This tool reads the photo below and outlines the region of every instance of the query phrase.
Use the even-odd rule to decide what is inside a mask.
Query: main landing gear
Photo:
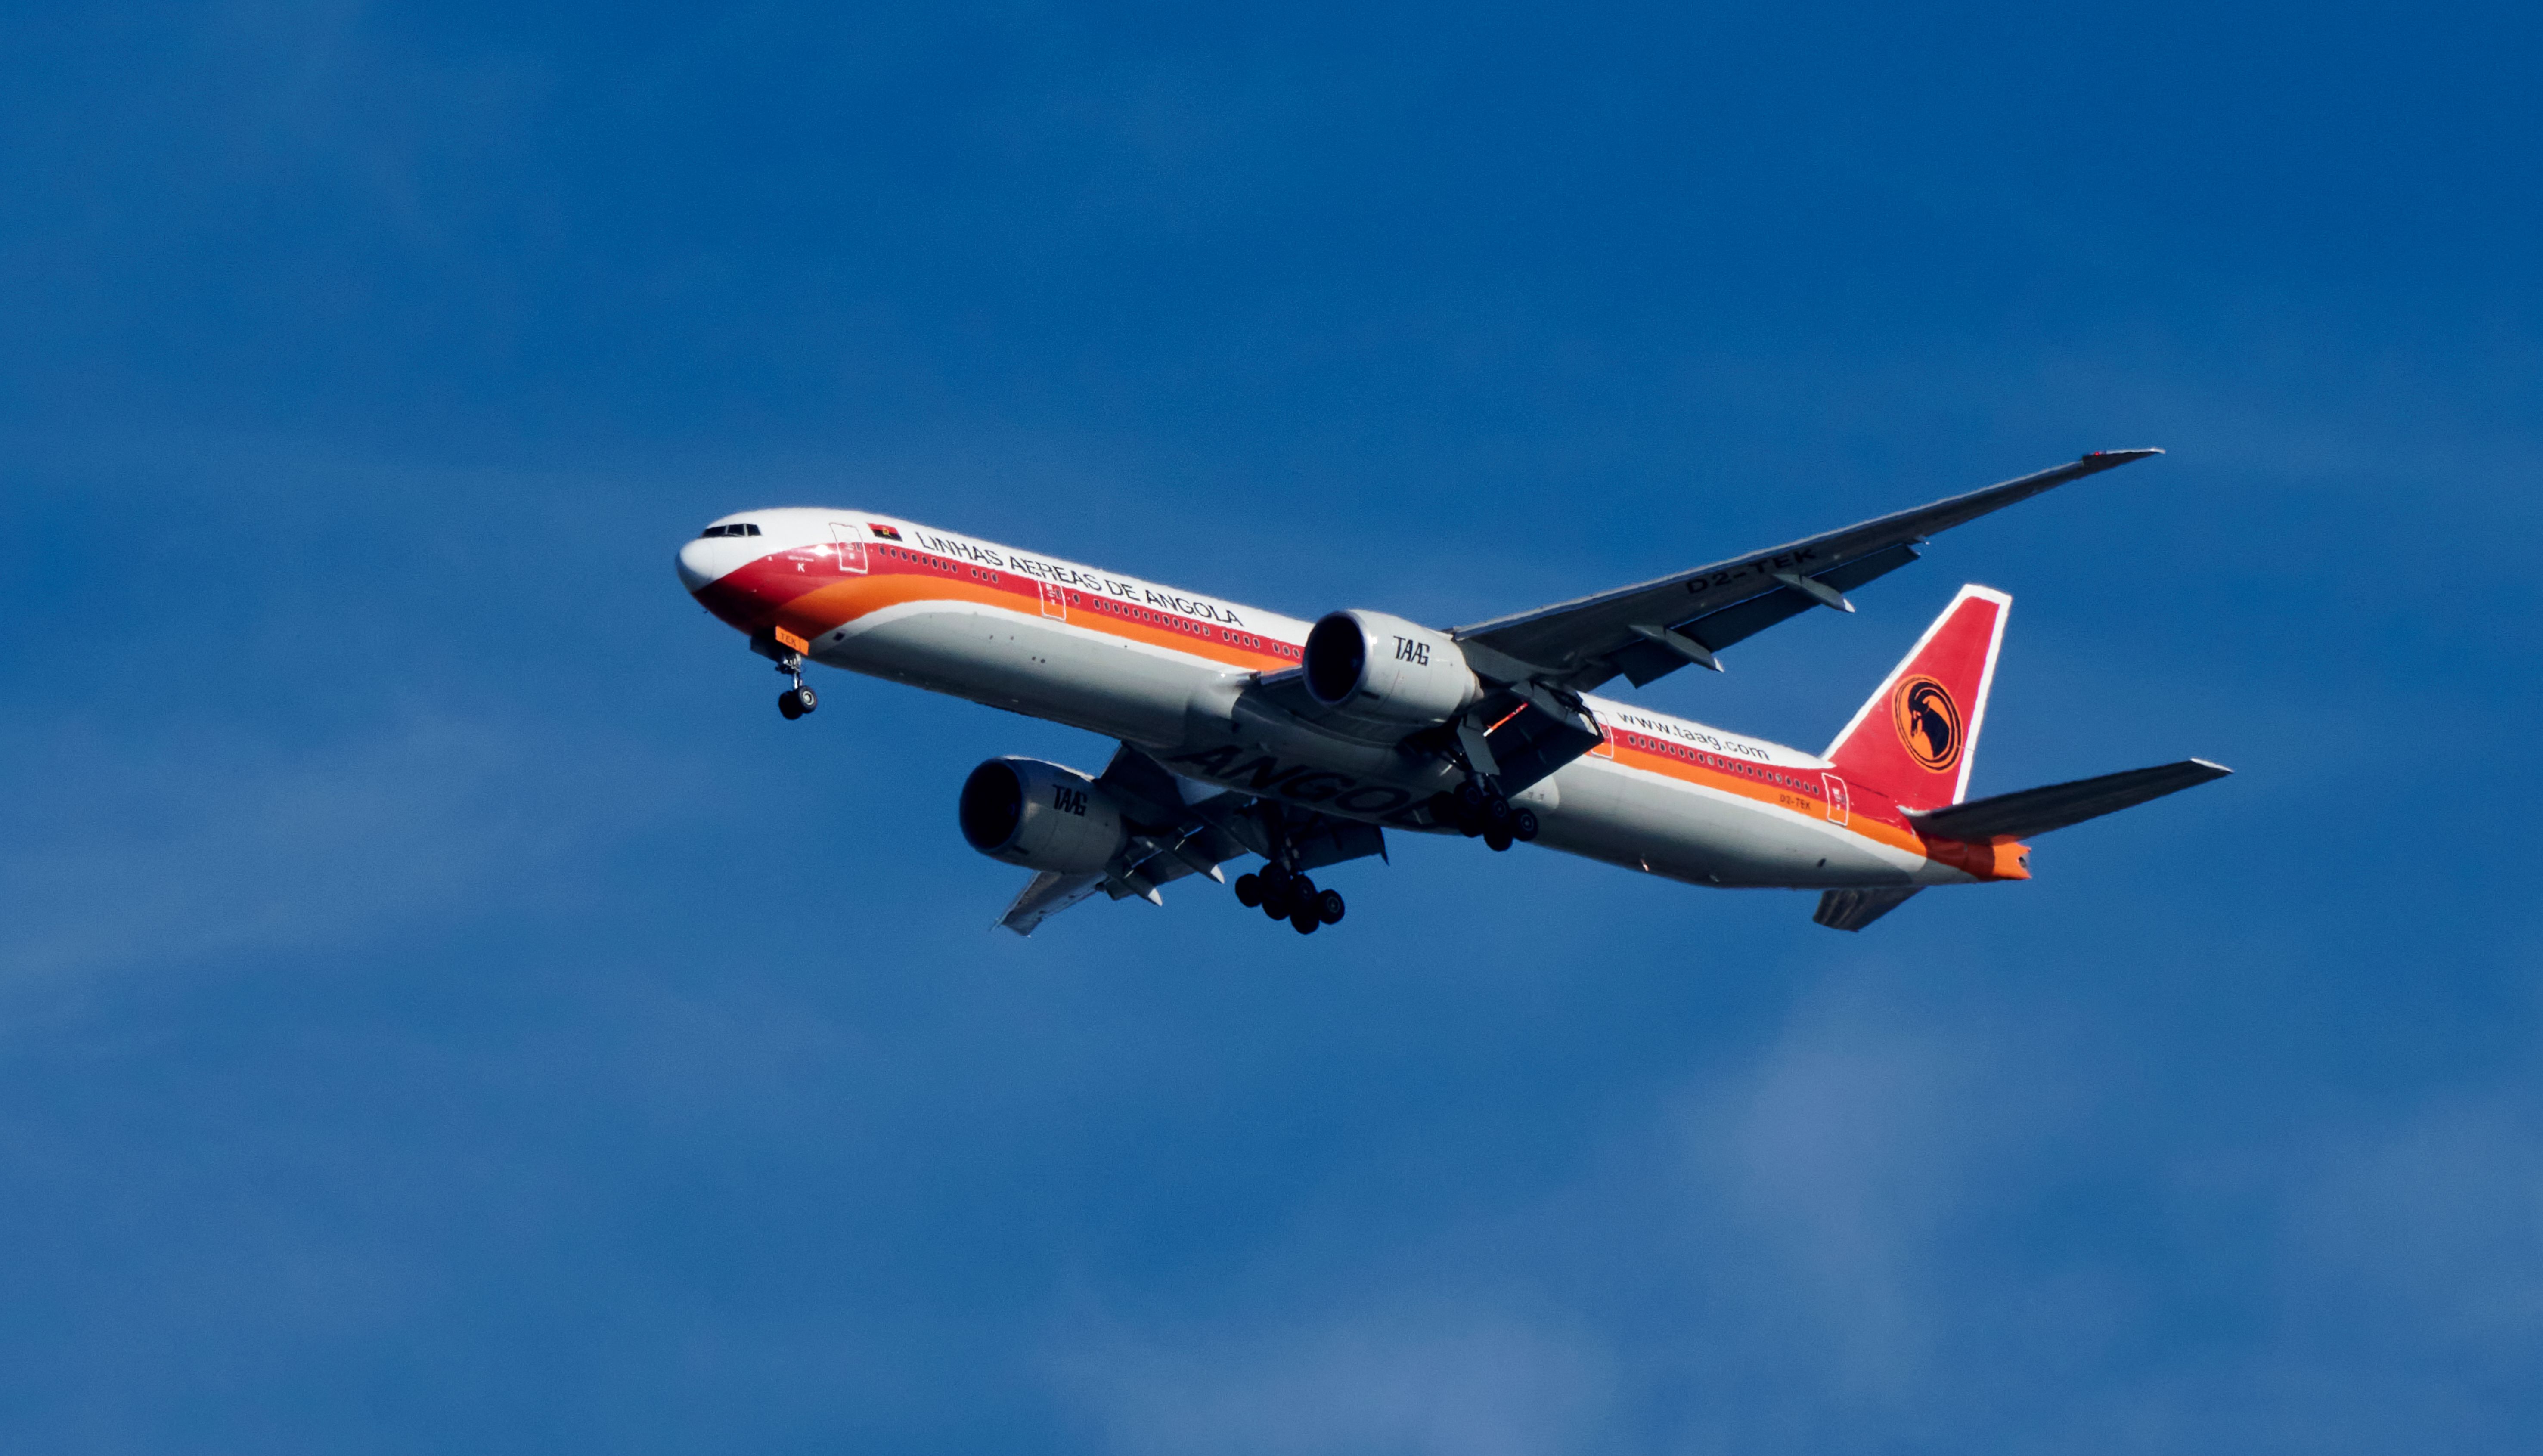
[[[1295,867],[1299,857],[1288,833],[1283,813],[1275,802],[1263,801],[1257,806],[1265,832],[1267,860],[1262,872],[1240,875],[1231,886],[1240,904],[1261,909],[1272,921],[1287,920],[1299,935],[1308,935],[1328,924],[1338,924],[1347,913],[1344,898],[1338,891],[1320,888]]]
[[[799,653],[790,653],[777,660],[777,672],[790,677],[793,686],[779,694],[778,707],[781,715],[790,722],[814,712],[818,702],[815,692],[805,684],[802,674],[803,658]]]
[[[1507,851],[1514,842],[1534,841],[1539,832],[1539,821],[1532,809],[1512,805],[1503,795],[1471,778],[1453,792],[1434,796],[1430,805],[1434,818],[1470,837],[1483,837],[1494,852]]]
[[[1287,920],[1300,935],[1311,934],[1323,925],[1339,923],[1347,913],[1344,898],[1337,890],[1319,889],[1307,876],[1287,871],[1275,863],[1267,865],[1263,872],[1240,875],[1232,885],[1239,902],[1249,907],[1260,907],[1270,920]]]

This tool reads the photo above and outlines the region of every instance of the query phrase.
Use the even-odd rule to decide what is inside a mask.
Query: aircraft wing
[[[1085,899],[1103,886],[1104,876],[1096,873],[1071,874],[1052,871],[1037,874],[998,921],[998,925],[1027,937],[1045,919]]]
[[[1639,686],[1692,662],[1719,670],[1714,652],[1818,605],[1852,611],[1843,593],[1917,560],[1917,546],[1933,535],[2061,485],[2162,452],[2154,448],[2093,452],[2081,459],[1983,489],[1797,542],[1613,590],[1451,631],[1480,672],[1504,680],[1586,691],[1621,673]]]
[[[1381,829],[1228,790],[1188,803],[1182,781],[1143,752],[1123,743],[1097,782],[1122,805],[1131,831],[1126,847],[1102,871],[1083,873],[1041,872],[1033,879],[996,923],[1026,937],[1047,918],[1101,892],[1116,900],[1135,897],[1162,904],[1161,885],[1195,874],[1222,881],[1218,866],[1249,853],[1270,857],[1275,830],[1292,848],[1294,865],[1303,871],[1386,851]]]

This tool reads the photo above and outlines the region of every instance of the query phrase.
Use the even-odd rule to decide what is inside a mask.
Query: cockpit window
[[[701,534],[701,539],[734,536],[758,536],[762,534],[758,525],[749,523],[734,523],[707,527]]]

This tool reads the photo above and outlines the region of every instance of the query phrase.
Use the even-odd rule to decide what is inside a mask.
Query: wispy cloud
[[[2008,1329],[2073,1323],[2092,1295],[2064,1270],[2014,1272],[1971,1265],[1964,1242],[2009,1198],[2037,1195],[2036,1183],[2009,1191],[1987,1186],[2036,1150],[2070,1095],[2043,1087],[2010,1095],[2042,1067],[2004,1028],[1942,1030],[1879,998],[1833,995],[1798,1008],[1778,1038],[1659,1099],[1587,1157],[1575,1177],[1390,1248],[1353,1247],[1336,1259],[1331,1228],[1310,1239],[1328,1262],[1311,1273],[1274,1255],[1247,1287],[1262,1291],[1212,1315],[1070,1329],[1061,1364],[1068,1393],[1094,1414],[1117,1451],[1554,1451],[1734,1447],[1762,1439],[1857,1440],[1876,1430],[1956,1427],[1938,1409],[1996,1385],[1977,1349]]]
[[[2006,1012],[1942,1021],[1913,997],[1859,981],[1797,1004],[1778,1035],[1646,1106],[1567,1179],[1387,1245],[1332,1228],[1290,1231],[1217,1307],[1069,1324],[1060,1383],[1118,1452],[1892,1448],[1900,1443],[2112,1451],[2382,1449],[2420,1427],[2461,1447],[2499,1448],[2543,1341],[2543,1120],[2523,1092],[2435,1091],[2399,1118],[2333,1110],[2267,1138],[2198,1123],[2111,1143],[2117,1109],[2144,1092],[2139,1072],[2053,1020]]]
[[[1979,1035],[1896,1023],[1858,1003],[1809,1010],[1754,1061],[1722,1083],[1690,1090],[1678,1100],[1684,1190],[1698,1218],[1726,1223],[1751,1255],[1753,1274],[1782,1292],[1760,1302],[1801,1318],[1831,1385],[1856,1396],[1896,1397],[1912,1392],[1926,1375],[1942,1333],[1933,1317],[1945,1278],[1936,1247],[1970,1210],[1971,1174],[2033,1117],[2027,1110],[1988,1095],[2009,1073]]]
[[[631,748],[558,741],[530,726],[420,713],[364,735],[309,749],[204,728],[117,738],[76,722],[8,735],[9,846],[0,869],[0,988],[28,989],[72,978],[183,963],[221,952],[313,945],[392,930],[434,908],[533,881],[581,839],[643,813],[643,802],[612,788],[666,777],[635,774]]]
[[[1262,1456],[1314,1453],[1380,1452],[1505,1456],[1586,1449],[1602,1425],[1616,1387],[1612,1359],[1597,1340],[1578,1330],[1552,1328],[1492,1308],[1393,1306],[1350,1311],[1331,1320],[1252,1332],[1117,1333],[1074,1347],[1057,1362],[1063,1381],[1094,1413],[1113,1449],[1128,1453],[1217,1451]]]
[[[2395,1347],[2448,1359],[2469,1375],[2483,1362],[2513,1362],[2530,1373],[2534,1356],[2543,1355],[2543,1111],[2533,1095],[2448,1094],[2393,1120],[2337,1130],[2323,1140],[2288,1208],[2289,1314],[2313,1329],[2343,1331],[2358,1353]]]

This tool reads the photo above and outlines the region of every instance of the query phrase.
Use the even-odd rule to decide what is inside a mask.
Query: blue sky
[[[2534,13],[2399,7],[1479,8],[553,8],[281,4],[17,7],[0,16],[0,1441],[23,1451],[2059,1452],[2522,1451],[2543,1416],[2543,992],[2531,885],[2543,295]],[[2236,779],[2041,842],[2032,884],[1930,894],[1858,938],[1811,926],[1806,895],[1700,893],[1539,853],[1425,841],[1336,873],[1352,919],[1305,943],[1206,888],[1069,914],[1027,943],[986,931],[1018,877],[963,847],[951,808],[963,773],[994,752],[1100,763],[1106,744],[1009,715],[830,675],[817,719],[783,724],[766,668],[677,591],[669,554],[707,518],[756,503],[861,503],[1304,615],[1354,605],[1463,622],[1697,563],[2118,445],[2173,452],[1943,537],[1924,565],[1645,694],[1656,705],[1815,749],[1963,579],[2018,599],[1974,785],[1982,793],[2200,754]]]

